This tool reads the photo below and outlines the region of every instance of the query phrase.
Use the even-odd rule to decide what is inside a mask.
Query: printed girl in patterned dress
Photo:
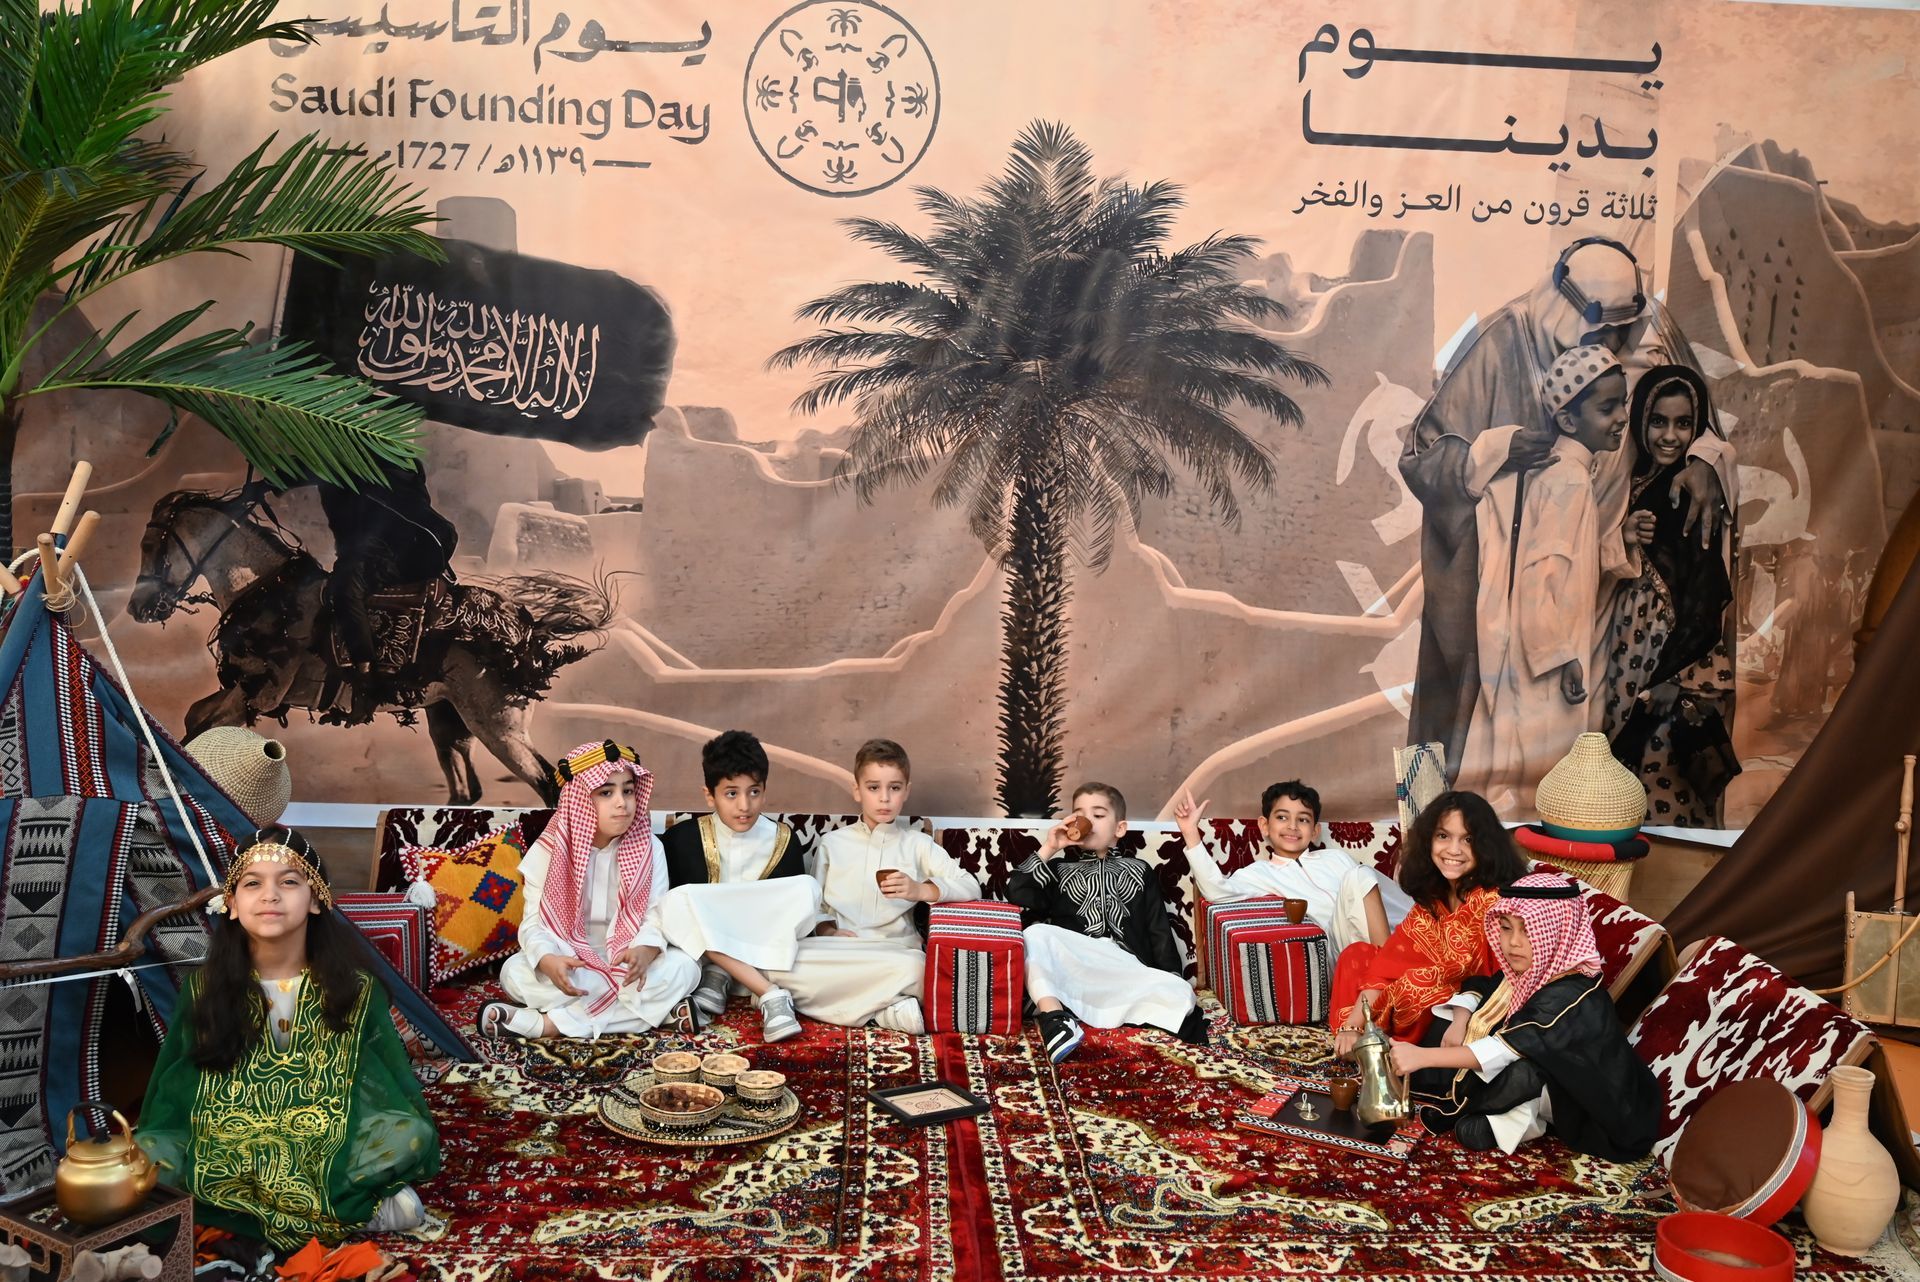
[[[1631,401],[1631,430],[1638,446],[1623,537],[1634,576],[1624,581],[1614,596],[1605,648],[1607,656],[1602,731],[1609,736],[1615,756],[1638,774],[1649,792],[1649,823],[1689,827],[1716,826],[1724,786],[1739,770],[1726,728],[1734,676],[1725,643],[1725,614],[1733,596],[1722,550],[1684,531],[1685,512],[1666,497],[1691,443],[1707,428],[1713,415],[1707,387],[1700,373],[1681,364],[1652,367],[1637,383]]]

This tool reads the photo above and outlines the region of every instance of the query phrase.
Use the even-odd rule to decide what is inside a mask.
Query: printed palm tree
[[[1326,374],[1247,323],[1286,314],[1284,307],[1236,275],[1260,242],[1222,233],[1170,254],[1161,248],[1184,198],[1178,185],[1095,177],[1090,152],[1064,125],[1035,121],[1015,140],[1006,172],[971,199],[921,187],[917,204],[933,225],[927,236],[870,217],[846,220],[852,236],[911,267],[917,279],[850,285],[804,305],[798,316],[829,328],[777,352],[771,365],[822,367],[794,409],[808,414],[851,403],[855,430],[839,475],[864,503],[885,488],[935,475],[934,503],[967,506],[971,529],[1006,570],[999,719],[999,803],[1008,815],[1053,814],[1062,767],[1070,549],[1095,571],[1105,568],[1122,519],[1137,521],[1143,499],[1173,491],[1176,465],[1196,478],[1224,523],[1238,523],[1235,482],[1265,490],[1273,478],[1270,457],[1227,414],[1237,401],[1291,425],[1302,418],[1276,378],[1324,384]]]
[[[157,131],[168,89],[192,69],[262,39],[311,42],[298,23],[271,21],[276,0],[92,0],[42,13],[40,0],[0,0],[0,545],[12,542],[12,464],[29,398],[51,392],[96,389],[145,393],[180,412],[195,413],[223,434],[273,483],[287,483],[311,475],[349,486],[380,479],[380,461],[404,464],[417,457],[419,410],[345,375],[299,344],[264,345],[246,328],[191,332],[213,302],[183,309],[133,337],[134,313],[98,327],[94,336],[63,352],[48,341],[59,321],[110,286],[155,265],[199,253],[239,253],[253,245],[279,245],[332,262],[331,255],[411,252],[442,259],[437,242],[422,229],[434,219],[381,163],[304,138],[271,157],[271,138],[213,184]]]

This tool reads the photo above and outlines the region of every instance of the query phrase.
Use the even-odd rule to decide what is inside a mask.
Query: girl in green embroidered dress
[[[434,1125],[388,1013],[386,991],[360,966],[361,944],[335,911],[324,868],[306,841],[289,828],[263,828],[229,868],[205,964],[184,986],[143,1106],[138,1138],[163,1169],[162,1181],[192,1191],[199,1220],[295,1250],[314,1237],[331,1244],[355,1229],[402,1230],[420,1225],[425,1210],[409,1182],[437,1172],[440,1157]]]

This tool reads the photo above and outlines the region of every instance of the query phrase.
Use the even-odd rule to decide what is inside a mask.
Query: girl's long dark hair
[[[203,1070],[229,1071],[237,1066],[266,1034],[266,1003],[254,974],[250,937],[229,906],[229,914],[215,918],[207,957],[196,979],[192,1016],[191,1060]],[[346,1033],[365,977],[365,947],[358,934],[339,917],[337,910],[331,909],[309,918],[306,939],[308,978],[317,986],[325,1022],[335,1033]],[[311,851],[304,839],[290,829],[274,828],[256,834],[255,842],[274,841]],[[322,879],[328,880],[324,866],[315,854],[312,860]]]
[[[1459,812],[1467,828],[1475,865],[1457,885],[1462,895],[1473,888],[1495,888],[1524,876],[1530,868],[1512,837],[1491,806],[1481,795],[1468,791],[1449,791],[1438,796],[1417,816],[1406,839],[1398,882],[1410,897],[1436,917],[1445,913],[1450,885],[1434,864],[1432,854],[1436,831],[1447,814]]]

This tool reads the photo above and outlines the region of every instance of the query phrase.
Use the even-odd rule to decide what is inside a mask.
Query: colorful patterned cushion
[[[446,851],[460,848],[516,824],[527,844],[538,838],[552,815],[552,810],[475,806],[447,806],[443,807],[395,807],[382,811],[376,822],[380,839],[370,890],[406,891],[412,880],[401,866],[401,853],[411,846]]]
[[[453,850],[409,846],[400,851],[399,862],[409,881],[427,883],[434,892],[433,982],[442,983],[463,972],[510,956],[518,950],[518,929],[524,905],[520,864],[526,846],[518,823]]]
[[[1213,988],[1230,1017],[1238,1024],[1320,1024],[1328,1017],[1331,970],[1328,939],[1321,927],[1307,922],[1297,925],[1287,921],[1284,898],[1268,897],[1222,904],[1201,903],[1201,925]]]
[[[1629,1040],[1663,1086],[1666,1114],[1655,1150],[1664,1157],[1695,1110],[1721,1085],[1754,1077],[1773,1077],[1818,1109],[1823,1085],[1834,1066],[1857,1062],[1872,1052],[1876,1042],[1867,1027],[1727,939],[1711,936],[1694,947],[1684,965],[1630,1029]]]
[[[339,893],[334,900],[340,911],[392,965],[416,987],[427,990],[431,977],[429,940],[433,934],[430,910],[408,899],[405,894],[386,892]]]
[[[984,900],[933,905],[929,914],[923,999],[929,1031],[1016,1035],[1020,1030],[1025,1000],[1024,945],[1020,907],[1010,903]]]

